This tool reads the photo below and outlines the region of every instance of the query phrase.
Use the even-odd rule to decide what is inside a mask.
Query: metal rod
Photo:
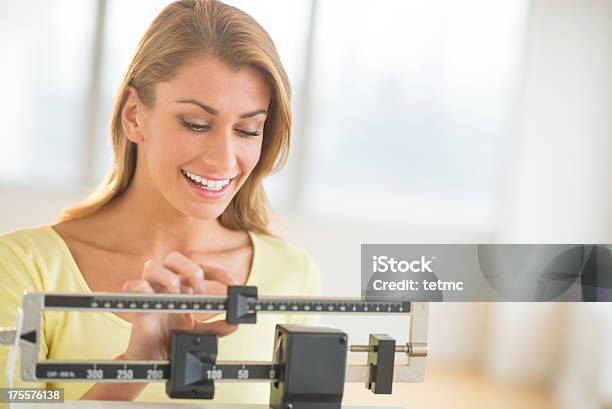
[[[428,343],[407,343],[405,344],[396,346],[395,351],[397,353],[405,353],[413,357],[423,357],[427,356],[428,352]],[[366,345],[351,345],[348,349],[352,352],[376,352],[377,350],[376,346]]]
[[[378,351],[376,346],[364,345],[351,345],[350,347],[350,351],[353,352],[374,352]],[[401,353],[408,352],[410,348],[406,345],[397,345],[395,348],[395,352],[397,353]]]
[[[13,344],[15,339],[16,333],[16,328],[14,327],[0,327],[0,344]]]

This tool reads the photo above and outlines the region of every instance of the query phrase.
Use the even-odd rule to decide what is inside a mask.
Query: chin
[[[205,209],[203,208],[195,209],[192,208],[182,212],[186,215],[192,218],[200,220],[209,220],[216,219],[224,212],[225,208],[220,209],[216,208],[211,208]]]

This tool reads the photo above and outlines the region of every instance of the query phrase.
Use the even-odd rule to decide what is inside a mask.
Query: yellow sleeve
[[[0,327],[14,327],[16,323],[17,309],[22,307],[22,297],[24,292],[43,291],[42,283],[29,264],[23,251],[15,243],[0,240],[0,287]],[[21,379],[20,368],[21,354],[18,350],[16,364],[13,379],[13,387],[34,388],[46,388],[46,382],[26,382]],[[10,345],[0,344],[0,387],[5,387],[6,380],[7,361]],[[43,354],[47,356],[47,349],[43,332],[41,338]]]
[[[306,297],[317,297],[321,295],[321,273],[315,261],[309,256],[305,254],[305,266],[306,264],[304,280],[302,287],[303,289],[301,296]],[[290,316],[290,323],[294,324],[315,325],[320,325],[320,315],[314,314],[296,314]]]

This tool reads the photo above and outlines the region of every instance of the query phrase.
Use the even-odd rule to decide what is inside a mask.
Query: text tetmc
[[[409,279],[394,281],[387,281],[378,279],[373,282],[374,291],[418,291],[422,290],[431,291],[463,291],[464,287],[464,283],[461,281],[456,282],[452,281],[443,281],[439,280],[435,281],[425,280],[417,280]]]

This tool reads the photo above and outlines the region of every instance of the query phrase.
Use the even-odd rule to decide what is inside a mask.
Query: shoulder
[[[280,283],[284,280],[292,283],[299,293],[303,295],[317,295],[320,291],[320,271],[313,257],[303,248],[290,243],[284,239],[267,235],[250,232],[254,247],[254,270],[268,274],[272,279]]]
[[[56,250],[58,246],[57,240],[54,236],[52,226],[45,225],[41,226],[16,230],[0,234],[0,248],[4,253],[9,250],[17,256],[21,258],[31,259],[35,255],[41,252],[45,252],[49,250]]]
[[[5,233],[0,235],[0,274],[1,280],[14,281],[24,287],[30,289],[43,290],[45,281],[45,271],[53,267],[54,261],[61,253],[57,240],[53,235],[52,227],[46,225],[37,227],[21,229]]]

